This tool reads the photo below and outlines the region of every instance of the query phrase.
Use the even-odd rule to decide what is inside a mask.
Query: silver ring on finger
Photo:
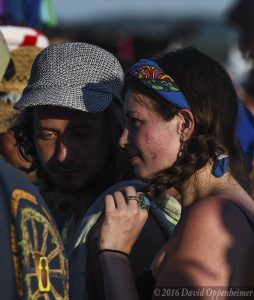
[[[140,208],[142,209],[146,209],[148,211],[150,207],[151,204],[150,203],[149,199],[142,193],[141,192],[138,196],[139,198]]]

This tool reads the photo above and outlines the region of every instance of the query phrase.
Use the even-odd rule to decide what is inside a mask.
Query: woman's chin
[[[153,176],[152,175],[137,168],[135,168],[135,173],[137,177],[138,178],[143,181],[146,182],[148,182],[152,180],[153,178]]]

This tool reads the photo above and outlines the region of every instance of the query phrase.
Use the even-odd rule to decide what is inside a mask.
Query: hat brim
[[[94,113],[104,111],[108,107],[109,107],[113,99],[113,95],[109,93],[77,87],[66,87],[65,89],[57,87],[51,86],[44,87],[35,89],[25,89],[21,97],[14,106],[15,109],[22,110],[29,107],[44,106],[57,106],[78,110],[85,112],[89,112]]]

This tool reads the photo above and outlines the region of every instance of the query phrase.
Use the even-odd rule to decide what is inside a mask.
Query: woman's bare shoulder
[[[178,241],[180,247],[180,243],[183,248],[193,249],[196,253],[204,251],[202,248],[207,248],[211,249],[219,244],[224,240],[223,244],[230,244],[230,238],[227,232],[225,222],[230,222],[231,218],[231,214],[230,210],[232,209],[229,203],[225,200],[218,197],[208,197],[197,202],[188,207],[182,209],[181,223],[180,223],[178,232],[176,238]],[[232,222],[233,220],[233,214],[232,216]]]
[[[183,209],[183,214],[176,234],[174,240],[168,243],[166,250],[166,258],[163,270],[158,277],[160,284],[166,284],[170,278],[171,282],[176,285],[182,283],[188,285],[223,285],[228,283],[232,271],[230,262],[237,261],[241,263],[239,255],[239,250],[244,244],[249,242],[245,234],[249,226],[244,217],[230,201],[217,197],[209,197],[200,201],[189,207]]]
[[[211,196],[198,201],[184,211],[183,208],[183,217],[181,229],[182,234],[187,234],[194,235],[200,238],[204,236],[207,240],[218,237],[220,242],[224,238],[230,241],[232,236],[232,234],[241,236],[241,229],[243,233],[244,232],[249,229],[251,230],[247,217],[248,213],[244,214],[245,209],[241,208],[241,204],[239,204],[235,201],[216,196]]]

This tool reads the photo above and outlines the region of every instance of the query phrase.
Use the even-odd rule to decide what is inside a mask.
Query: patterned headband
[[[184,95],[180,90],[172,78],[167,74],[154,62],[150,60],[145,59],[141,59],[141,60],[130,68],[128,72],[131,76],[136,78],[141,81],[144,85],[153,90],[167,101],[177,107],[185,109],[190,109],[190,106],[186,99]]]

